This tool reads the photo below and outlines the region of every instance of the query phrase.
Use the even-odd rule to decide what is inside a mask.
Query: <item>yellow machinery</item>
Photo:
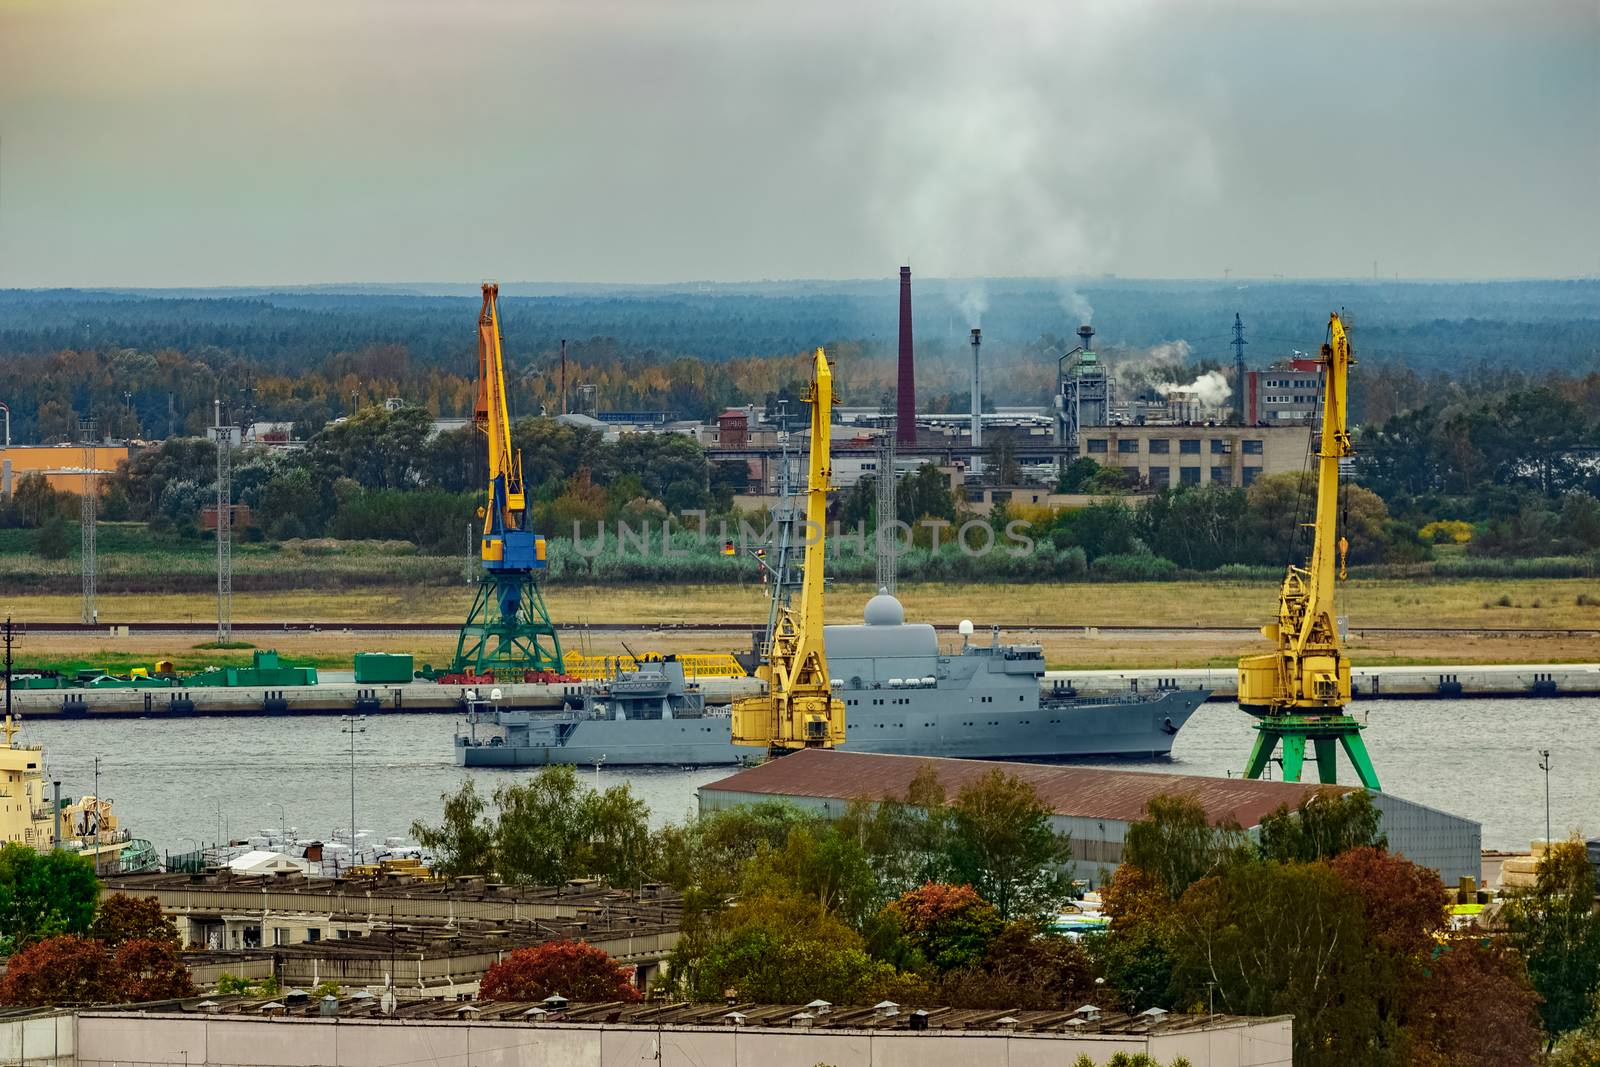
[[[756,676],[766,683],[766,693],[734,702],[731,733],[735,744],[766,747],[772,756],[802,748],[831,747],[845,740],[845,710],[843,702],[833,696],[825,655],[823,614],[826,507],[831,484],[830,429],[833,400],[831,371],[821,347],[815,350],[812,390],[803,574],[798,606],[788,602],[779,607]]]
[[[478,515],[484,520],[479,547],[483,572],[472,609],[460,632],[451,673],[540,670],[561,672],[563,664],[559,639],[547,613],[536,577],[547,570],[546,541],[533,528],[526,504],[520,452],[513,447],[498,310],[498,285],[484,282],[478,332],[478,391],[474,411],[474,425],[487,436],[488,498]]]
[[[587,681],[608,679],[619,673],[639,670],[640,663],[659,662],[666,658],[664,653],[645,651],[636,658],[632,655],[590,655],[572,652],[565,653],[565,674]],[[675,657],[683,666],[686,678],[744,678],[748,673],[732,653],[676,653]]]
[[[1308,740],[1312,742],[1321,782],[1337,782],[1336,748],[1342,745],[1366,787],[1380,788],[1360,734],[1361,725],[1343,712],[1351,697],[1351,669],[1338,632],[1334,601],[1335,580],[1343,578],[1347,541],[1337,533],[1339,461],[1353,453],[1347,422],[1347,384],[1352,360],[1348,338],[1338,314],[1332,314],[1329,325],[1329,341],[1322,346],[1323,401],[1312,552],[1308,567],[1290,565],[1281,590],[1277,621],[1262,628],[1263,635],[1278,646],[1275,652],[1241,657],[1237,673],[1240,708],[1259,717],[1257,739],[1245,772],[1248,778],[1260,778],[1281,740],[1284,779],[1298,782]]]

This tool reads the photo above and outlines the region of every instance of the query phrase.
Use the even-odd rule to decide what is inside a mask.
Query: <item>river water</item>
[[[114,802],[123,825],[154,842],[158,851],[182,851],[229,836],[240,839],[285,825],[307,837],[325,836],[350,823],[351,742],[337,717],[152,720],[30,721],[18,740],[44,745],[50,773],[71,796],[94,789],[94,756],[100,756],[99,789]],[[1432,701],[1365,701],[1354,705],[1357,717],[1367,720],[1366,742],[1386,792],[1482,822],[1485,848],[1522,849],[1544,832],[1544,778],[1537,750],[1551,749],[1550,808],[1554,833],[1600,834],[1600,698]],[[436,713],[369,716],[355,743],[356,826],[376,838],[407,835],[413,819],[437,820],[441,798],[471,774],[485,793],[525,771],[456,768],[453,762],[453,717]],[[1253,739],[1252,720],[1230,704],[1204,705],[1175,740],[1172,760],[1157,763],[1123,760],[1098,765],[1222,776],[1242,767]],[[605,786],[627,779],[650,807],[656,824],[679,819],[693,809],[697,787],[728,775],[729,769],[584,769],[585,778]],[[1353,781],[1353,772],[1343,764],[1340,779]]]

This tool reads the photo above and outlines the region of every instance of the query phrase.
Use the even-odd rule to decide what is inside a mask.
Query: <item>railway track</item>
[[[404,633],[457,633],[460,624],[447,622],[410,622],[322,621],[312,622],[236,621],[231,625],[234,632],[255,634],[337,632]],[[1001,629],[1009,633],[1075,633],[1090,629],[1106,634],[1178,633],[1257,634],[1259,629],[1249,626],[999,623]],[[1598,628],[1443,627],[1353,627],[1351,634],[1380,635],[1579,637],[1600,637]],[[171,620],[88,624],[77,622],[16,622],[17,633],[101,633],[114,626],[127,626],[131,631],[191,634],[214,634],[215,622]],[[644,631],[698,633],[750,633],[762,628],[759,624],[731,622],[643,622],[575,623],[562,628],[571,631],[610,632]],[[938,630],[955,631],[955,625],[939,625]]]

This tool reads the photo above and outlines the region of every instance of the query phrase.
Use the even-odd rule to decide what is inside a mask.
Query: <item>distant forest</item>
[[[959,411],[966,402],[969,327],[981,324],[990,404],[1043,404],[1053,384],[1055,358],[1078,342],[1073,332],[1085,317],[1093,318],[1097,348],[1132,377],[1231,365],[1231,327],[1236,312],[1245,324],[1247,362],[1255,368],[1322,343],[1328,311],[1346,308],[1361,365],[1354,395],[1358,419],[1384,420],[1419,400],[1418,388],[1437,393],[1475,381],[1489,388],[1600,371],[1600,280],[1461,283],[1232,281],[1198,282],[915,279],[920,408]],[[69,435],[79,416],[94,414],[109,432],[146,436],[196,432],[211,421],[211,397],[220,394],[234,418],[292,420],[306,434],[370,401],[397,394],[437,415],[463,415],[473,393],[475,285],[294,290],[0,291],[0,363],[16,441],[43,441]],[[885,280],[642,287],[505,285],[501,319],[520,413],[537,414],[557,404],[556,355],[561,337],[569,339],[569,381],[593,383],[599,407],[661,409],[703,419],[729,403],[770,403],[798,391],[810,346],[828,345],[845,403],[876,405],[892,390],[898,281]]]

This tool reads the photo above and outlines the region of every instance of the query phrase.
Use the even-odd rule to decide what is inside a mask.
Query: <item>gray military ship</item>
[[[1043,652],[1038,644],[1003,644],[997,627],[986,644],[974,641],[972,623],[962,622],[960,648],[942,652],[933,625],[905,622],[903,606],[894,597],[882,592],[868,601],[861,624],[825,626],[825,649],[835,695],[846,704],[846,750],[964,758],[1054,759],[1111,756],[1149,758],[1169,757],[1173,739],[1209,693],[1203,689],[1166,689],[1090,698],[1046,682]],[[456,763],[465,766],[524,766],[550,763],[628,765],[725,765],[752,762],[766,755],[763,750],[732,744],[730,711],[706,707],[702,694],[677,661],[668,657],[612,678],[584,696],[580,705],[555,711],[476,707],[469,712],[468,730],[456,737]]]

